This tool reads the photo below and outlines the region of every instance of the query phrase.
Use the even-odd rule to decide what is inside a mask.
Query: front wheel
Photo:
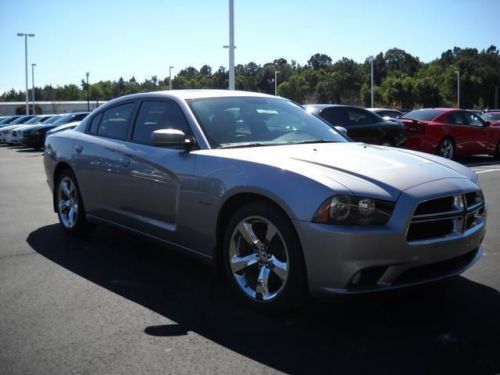
[[[260,201],[247,204],[239,209],[232,217],[226,230],[223,250],[225,270],[235,292],[242,300],[253,307],[266,312],[273,312],[290,310],[298,307],[304,303],[307,297],[306,274],[301,246],[296,233],[287,216],[277,208],[265,202]]]
[[[69,169],[66,169],[61,172],[57,180],[55,196],[57,212],[60,224],[66,233],[74,235],[81,235],[88,234],[92,228],[86,219],[85,216],[83,204],[75,176]]]
[[[441,142],[438,147],[438,155],[444,158],[449,159],[453,159],[454,155],[454,151],[455,149],[453,141],[451,138],[444,138]]]

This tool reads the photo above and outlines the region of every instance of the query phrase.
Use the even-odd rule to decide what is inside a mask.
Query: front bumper
[[[437,181],[410,189],[401,195],[390,221],[383,227],[352,227],[321,224],[304,221],[294,221],[303,248],[308,278],[310,292],[315,295],[332,293],[343,294],[354,294],[379,291],[426,283],[460,274],[477,261],[481,255],[481,244],[485,234],[486,218],[478,218],[478,224],[462,233],[436,238],[412,242],[406,239],[407,230],[416,206],[424,200],[444,194],[439,189],[445,187],[448,195],[462,192],[473,185],[470,181],[460,188],[461,183],[448,180],[448,184]],[[455,186],[456,191],[448,190],[450,185]],[[433,191],[429,197],[429,191]]]

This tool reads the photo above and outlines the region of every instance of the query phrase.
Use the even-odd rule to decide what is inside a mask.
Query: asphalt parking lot
[[[447,373],[500,374],[500,198],[500,160],[478,157],[462,160],[479,174],[489,209],[488,229],[482,259],[462,276],[442,283],[389,294],[354,297],[340,297],[313,303],[302,311],[283,317],[268,317],[246,310],[234,301],[224,283],[210,268],[166,248],[112,228],[101,227],[88,239],[69,238],[59,229],[56,216],[51,210],[51,196],[45,181],[41,152],[0,145],[0,374],[44,374],[261,373],[347,373],[442,374]]]

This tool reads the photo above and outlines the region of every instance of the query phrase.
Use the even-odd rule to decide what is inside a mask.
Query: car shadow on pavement
[[[222,279],[216,275],[212,268],[161,246],[113,228],[101,227],[89,238],[79,239],[66,236],[57,224],[39,228],[28,235],[27,241],[35,251],[60,266],[90,281],[161,315],[177,323],[143,328],[145,334],[161,337],[185,335],[191,331],[244,356],[286,373],[404,373],[408,374],[451,373],[498,373],[500,369],[500,293],[491,288],[460,277],[441,283],[396,293],[349,297],[336,297],[320,302],[313,302],[301,311],[284,316],[266,316],[252,311],[236,302]]]

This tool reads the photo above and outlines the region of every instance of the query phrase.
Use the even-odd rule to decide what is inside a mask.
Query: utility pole
[[[374,58],[375,57],[371,56],[368,58],[370,59],[371,73],[371,108],[374,108],[374,67],[373,62]]]
[[[35,107],[35,92],[34,75],[34,67],[37,65],[34,63],[31,64],[32,70],[32,114],[36,114]]]
[[[229,47],[228,45],[229,53],[229,90],[235,90],[235,70],[234,63],[235,65],[234,50],[235,49],[234,42],[234,0],[229,0]]]
[[[277,77],[280,72],[281,71],[275,71],[274,73],[275,79],[274,77],[275,88],[274,92],[275,91],[274,95],[276,96],[278,95],[277,93],[278,83],[277,85],[278,80],[277,82]]]
[[[86,77],[87,99],[87,111],[90,112],[90,97],[89,76],[89,72],[86,72]]]
[[[27,43],[28,37],[33,37],[36,35],[32,33],[17,33],[17,36],[22,37],[24,36],[25,40],[25,89],[26,97],[25,95],[26,101],[26,115],[29,115],[29,103],[28,82],[28,41]]]

